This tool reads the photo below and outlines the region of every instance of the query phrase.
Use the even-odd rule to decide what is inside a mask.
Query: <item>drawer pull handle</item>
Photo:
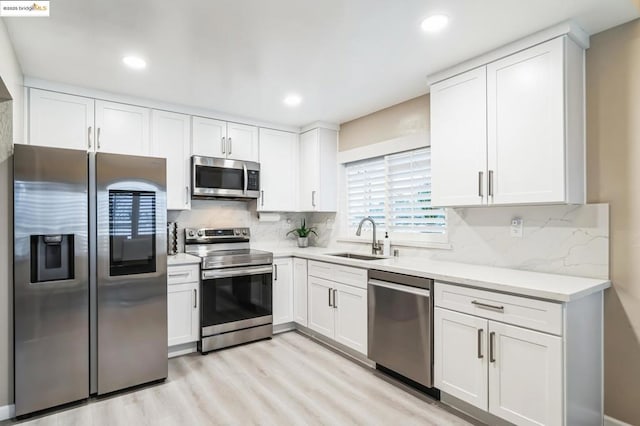
[[[504,312],[504,306],[497,306],[483,303],[476,300],[474,300],[470,302],[479,308],[493,310],[501,312]]]
[[[187,272],[183,273],[170,274],[168,275],[170,279],[171,278],[184,277],[189,276],[189,273]]]
[[[478,359],[482,359],[484,357],[482,353],[482,343],[483,329],[478,329],[477,332],[477,357]]]

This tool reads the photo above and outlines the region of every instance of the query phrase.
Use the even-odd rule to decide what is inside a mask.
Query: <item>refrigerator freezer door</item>
[[[167,350],[166,202],[165,159],[99,153],[95,157],[96,180],[97,290],[97,394],[104,394],[133,386],[166,378],[168,369]]]
[[[14,145],[14,304],[15,414],[18,416],[89,397],[89,315],[88,256],[88,186],[87,153],[83,151],[20,145]]]

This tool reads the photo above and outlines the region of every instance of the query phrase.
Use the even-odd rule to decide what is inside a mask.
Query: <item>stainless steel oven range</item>
[[[185,252],[201,257],[201,290],[200,311],[201,333],[198,350],[203,353],[256,340],[272,337],[272,273],[273,255],[269,252],[249,249],[250,230],[246,228],[235,228],[217,229],[203,228],[199,229],[187,228],[185,232]]]

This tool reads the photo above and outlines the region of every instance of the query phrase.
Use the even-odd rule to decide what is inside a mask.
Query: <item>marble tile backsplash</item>
[[[296,239],[293,235],[286,236],[288,231],[300,225],[300,221],[307,216],[303,213],[278,213],[280,220],[272,221],[259,220],[256,208],[256,201],[229,201],[207,200],[192,200],[192,209],[188,211],[168,211],[168,221],[178,222],[178,245],[180,253],[184,251],[184,227],[210,227],[214,228],[237,227],[249,227],[251,231],[251,243],[258,245],[267,244],[276,248],[293,247],[297,245]],[[272,219],[274,218],[274,214],[268,214]]]
[[[451,261],[595,278],[609,278],[609,204],[604,204],[579,205],[497,207],[448,209],[449,249],[422,248],[398,246],[401,256],[418,256],[436,260]],[[319,228],[320,239],[311,242],[316,245],[344,250],[362,250],[362,244],[338,242],[338,237],[346,234],[333,224],[335,214],[313,213],[310,223]],[[523,237],[510,237],[510,226],[512,218],[523,219]]]
[[[428,259],[488,265],[543,272],[599,278],[607,278],[609,274],[609,204],[592,204],[576,206],[533,206],[448,209],[449,249],[397,246],[402,256],[422,257]],[[319,237],[311,237],[311,245],[340,250],[366,251],[368,246],[358,243],[346,243],[338,241],[339,237],[349,236],[350,232],[341,232],[336,213],[281,213],[267,221],[258,219],[255,201],[215,201],[193,200],[192,210],[180,212],[170,211],[168,215],[169,220],[179,222],[179,251],[183,251],[184,227],[223,227],[246,226],[251,228],[253,245],[265,247],[284,248],[297,246],[294,236],[285,237],[286,233],[299,224],[302,218],[306,218],[308,225],[317,226]],[[510,237],[511,218],[521,218],[524,223],[522,238]]]

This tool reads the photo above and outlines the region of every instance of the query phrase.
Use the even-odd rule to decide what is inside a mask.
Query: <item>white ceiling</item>
[[[426,75],[572,17],[591,35],[640,16],[632,0],[237,0],[99,0],[56,0],[51,2],[51,18],[4,18],[25,75],[70,84],[203,108],[280,124],[301,126],[317,120],[341,123],[427,92]],[[421,19],[433,13],[446,13],[451,19],[449,27],[437,35],[423,33],[420,28]],[[127,70],[121,63],[122,56],[133,53],[140,55],[149,62],[145,71]],[[285,108],[281,100],[288,92],[296,92],[303,96],[303,103],[296,109]]]

